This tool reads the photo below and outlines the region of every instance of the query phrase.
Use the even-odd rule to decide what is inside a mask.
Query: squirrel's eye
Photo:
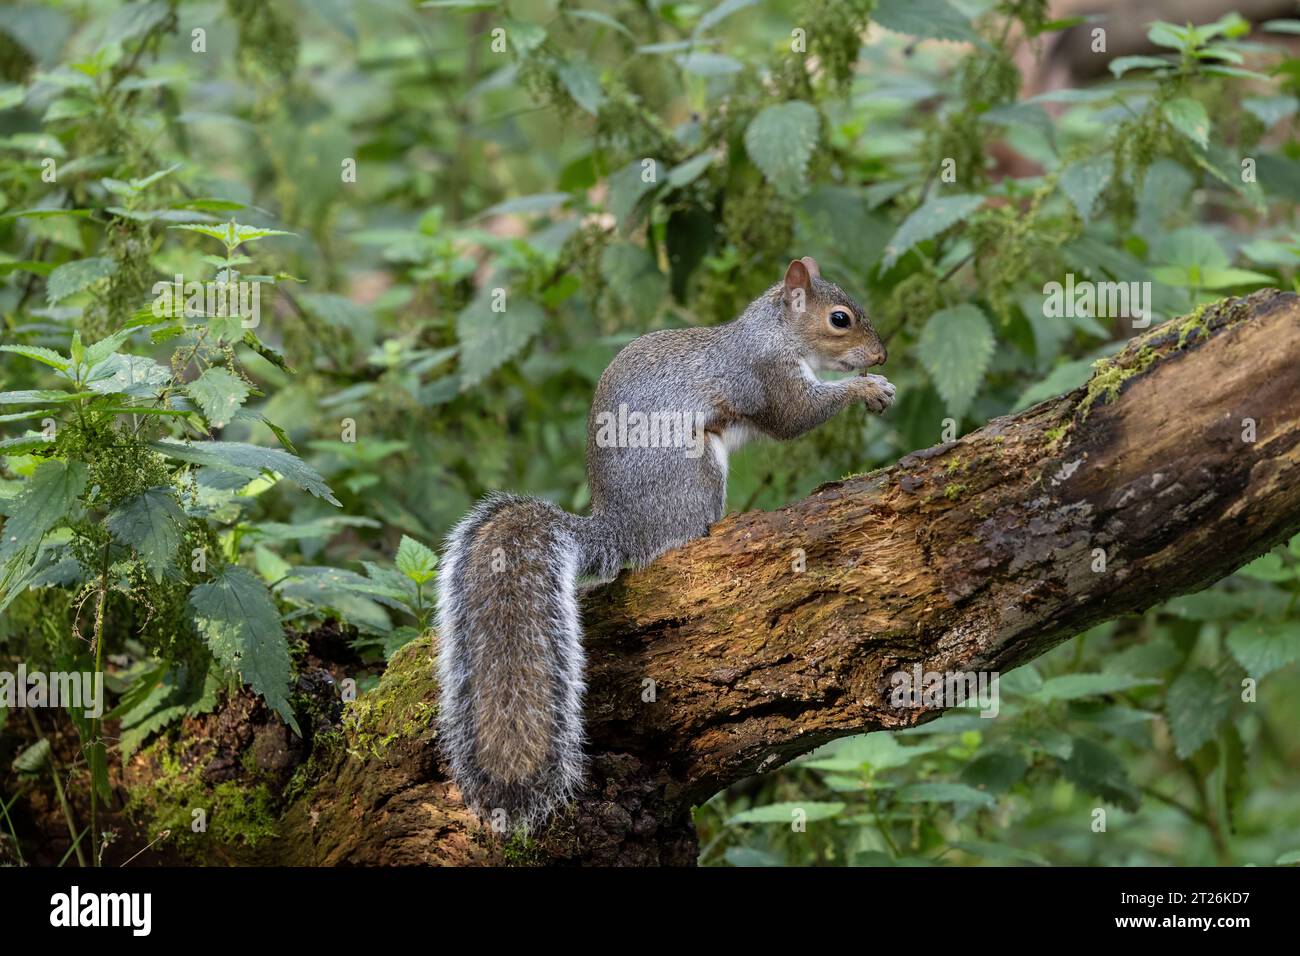
[[[829,319],[832,326],[841,329],[846,329],[850,327],[852,323],[852,318],[850,314],[842,310],[835,310],[830,314]]]

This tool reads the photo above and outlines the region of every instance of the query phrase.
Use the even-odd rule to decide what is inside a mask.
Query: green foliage
[[[437,558],[429,548],[482,492],[509,488],[581,510],[589,498],[582,461],[587,405],[601,371],[622,344],[651,329],[726,322],[803,254],[861,299],[886,337],[899,401],[883,419],[847,413],[776,455],[756,444],[730,460],[730,506],[772,509],[826,480],[875,468],[944,438],[946,417],[964,428],[1086,383],[1102,402],[1134,371],[1105,361],[1134,330],[1122,316],[1047,314],[1047,282],[1151,281],[1151,322],[1191,314],[1180,335],[1195,342],[1197,305],[1266,285],[1296,288],[1300,62],[1268,38],[1295,32],[1282,20],[1257,31],[1235,14],[1205,25],[1153,24],[1154,54],[1111,59],[1112,82],[1029,95],[1013,38],[1024,36],[1046,56],[1060,29],[1039,0],[725,0],[701,4],[431,3],[373,10],[351,0],[293,6],[229,0],[202,56],[169,2],[71,5],[23,0],[0,25],[0,516],[0,655],[46,665],[110,666],[120,742],[79,723],[95,787],[107,793],[106,753],[123,758],[236,683],[250,684],[291,723],[296,628],[338,617],[366,662],[387,660],[427,628]],[[848,738],[701,809],[705,862],[1275,862],[1300,845],[1294,741],[1296,553],[1278,551],[1213,589],[1081,638],[1006,682],[1003,716],[987,722],[960,713],[907,734]],[[257,284],[261,316],[224,313],[187,283]],[[1122,820],[1102,839],[1087,824],[1098,800]],[[1239,700],[1245,678],[1260,682],[1257,705]],[[807,833],[789,832],[791,808],[804,809]]]

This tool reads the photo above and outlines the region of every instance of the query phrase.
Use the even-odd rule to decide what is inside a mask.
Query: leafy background
[[[8,667],[108,668],[114,727],[73,719],[81,749],[66,766],[0,709],[0,831],[19,860],[27,837],[7,811],[31,786],[90,796],[91,819],[64,860],[100,845],[93,808],[110,800],[109,767],[243,683],[292,724],[301,630],[329,617],[343,621],[366,662],[360,686],[427,623],[437,540],[483,491],[510,488],[583,509],[585,416],[595,380],[619,346],[650,329],[727,321],[801,254],[862,299],[888,341],[899,402],[883,419],[850,413],[777,452],[757,445],[734,456],[729,491],[732,509],[776,507],[823,481],[890,463],[901,454],[1078,385],[1133,332],[1122,317],[1046,318],[1043,284],[1076,277],[1152,282],[1155,322],[1261,286],[1296,288],[1300,62],[1288,52],[1300,20],[1151,26],[1152,55],[1110,59],[1106,82],[1033,94],[1023,88],[1018,45],[1038,52],[1063,28],[1038,0],[727,0],[713,2],[484,0],[179,3],[89,1],[10,5],[0,23],[1,514],[0,649]],[[719,795],[698,810],[704,864],[1295,863],[1300,844],[1298,541],[1208,591],[1091,631],[1003,680],[1003,716],[991,721],[958,711],[913,732],[850,738]],[[154,282],[177,276],[262,283],[260,325],[152,308]],[[1240,700],[1244,677],[1259,681],[1257,702]],[[1107,832],[1093,832],[1094,808],[1107,809]]]

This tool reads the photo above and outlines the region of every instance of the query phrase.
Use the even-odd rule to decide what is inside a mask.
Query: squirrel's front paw
[[[893,404],[896,392],[896,387],[883,376],[875,374],[864,374],[860,377],[863,382],[861,388],[864,403],[869,410],[876,413],[882,413]]]

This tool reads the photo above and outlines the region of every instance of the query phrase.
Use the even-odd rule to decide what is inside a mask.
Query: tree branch
[[[919,663],[925,671],[1007,671],[1095,624],[1206,587],[1300,529],[1300,299],[1269,290],[1222,303],[1151,330],[1098,370],[1088,386],[987,425],[957,441],[910,454],[890,468],[822,486],[806,499],[778,510],[732,515],[701,539],[589,595],[584,610],[589,676],[587,704],[592,772],[588,796],[536,841],[503,841],[469,817],[437,756],[433,642],[417,641],[395,657],[378,690],[359,699],[345,722],[345,746],[316,750],[314,784],[286,809],[273,858],[288,863],[489,863],[507,861],[689,864],[697,854],[690,808],[733,781],[773,768],[838,736],[915,725],[938,713],[889,706],[890,675]]]

